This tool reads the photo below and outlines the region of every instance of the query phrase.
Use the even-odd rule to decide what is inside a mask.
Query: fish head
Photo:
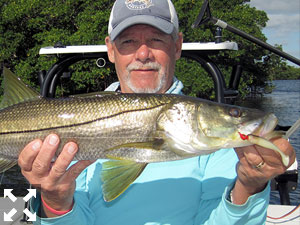
[[[241,138],[241,134],[246,135],[254,135],[262,137],[273,131],[277,123],[277,119],[275,115],[271,113],[267,113],[260,110],[224,104],[221,104],[213,102],[206,102],[198,104],[197,113],[197,123],[198,129],[197,140],[206,146],[207,149],[213,149],[235,147],[250,145]]]
[[[282,133],[274,131],[278,121],[275,115],[271,113],[267,113],[256,109],[244,108],[230,105],[214,104],[211,103],[204,106],[200,104],[198,107],[197,123],[199,132],[193,142],[195,154],[208,154],[217,150],[227,148],[232,148],[246,146],[255,144],[265,148],[273,150],[278,153],[281,157],[283,165],[288,166],[289,164],[289,156],[283,152],[269,140],[273,137],[277,137],[282,136]]]
[[[160,132],[158,136],[163,137],[167,145],[167,147],[177,154],[186,157],[208,154],[217,150],[225,148],[239,147],[253,144],[242,139],[240,134],[249,135],[264,136],[272,132],[277,123],[277,119],[273,114],[264,112],[259,110],[224,104],[203,100],[196,99],[189,100],[178,102],[160,115],[157,127]]]

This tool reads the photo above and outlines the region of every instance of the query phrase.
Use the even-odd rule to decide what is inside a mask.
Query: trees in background
[[[83,45],[104,44],[104,39],[107,34],[107,26],[111,7],[114,0],[62,0],[58,1],[46,0],[0,0],[0,63],[8,67],[31,86],[38,88],[37,75],[39,70],[48,70],[56,59],[38,55],[40,47],[53,46],[59,41],[66,45]],[[228,31],[223,30],[223,40],[236,41],[239,47],[239,51],[225,51],[213,56],[213,60],[218,64],[228,80],[230,75],[232,66],[238,64],[242,65],[244,69],[239,92],[244,93],[248,85],[263,85],[267,80],[278,79],[278,72],[287,72],[287,78],[292,77],[298,79],[295,74],[299,73],[299,69],[288,66],[282,59]],[[212,15],[248,33],[265,41],[266,39],[261,30],[266,25],[267,19],[266,13],[255,9],[246,4],[250,0],[210,0]],[[60,87],[58,93],[64,95],[74,92],[88,92],[102,90],[113,81],[117,79],[112,64],[105,69],[99,69],[94,62],[85,61],[74,65],[70,68],[74,70],[71,81],[63,82]],[[199,14],[203,1],[199,0],[172,0],[178,12],[180,24],[180,30],[184,33],[184,42],[210,42],[215,40],[215,33],[216,27],[211,24],[206,24],[194,30],[190,27]],[[176,76],[184,82],[186,94],[201,97],[213,97],[213,83],[202,68],[182,58],[177,64]],[[262,60],[263,56],[268,56],[267,60]]]

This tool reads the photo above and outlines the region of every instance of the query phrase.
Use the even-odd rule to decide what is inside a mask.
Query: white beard
[[[137,63],[133,63],[127,66],[127,75],[125,79],[125,82],[130,89],[135,93],[156,93],[162,89],[166,83],[166,76],[163,70],[162,69],[160,64],[154,62],[150,62],[145,64]],[[140,69],[151,69],[158,70],[159,83],[153,88],[145,87],[147,88],[136,87],[132,82],[130,78],[130,72],[133,70],[137,70]]]

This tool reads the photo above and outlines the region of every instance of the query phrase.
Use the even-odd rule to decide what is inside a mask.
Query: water
[[[275,86],[275,88],[271,94],[264,94],[263,98],[254,99],[250,99],[242,104],[248,106],[261,109],[265,111],[272,112],[278,117],[279,121],[279,125],[284,126],[290,126],[300,118],[300,80],[277,80],[272,82]],[[300,128],[290,137],[290,142],[294,148],[296,152],[298,163],[298,175],[300,171],[299,169],[300,163]],[[298,185],[296,190],[290,193],[290,199],[292,205],[296,205],[300,204],[300,181],[298,181]],[[279,195],[277,191],[272,191],[270,200],[271,204],[280,204],[280,200]]]
[[[300,80],[282,80],[278,81],[274,81],[273,83],[276,87],[274,91],[270,94],[265,94],[262,98],[250,99],[242,103],[242,105],[261,109],[265,111],[273,112],[279,119],[279,124],[282,126],[291,126],[300,116]],[[27,183],[23,176],[20,175],[19,169],[16,165],[13,169],[6,172],[2,180],[2,184],[25,184]],[[293,146],[296,151],[298,163],[300,166],[300,130],[298,130],[290,137],[290,142]],[[290,193],[291,203],[293,205],[298,205],[300,202],[300,182],[298,182],[298,186],[296,190]],[[271,204],[280,204],[279,196],[277,191],[271,193]],[[298,167],[299,174],[300,172]],[[26,192],[23,194],[26,195]]]

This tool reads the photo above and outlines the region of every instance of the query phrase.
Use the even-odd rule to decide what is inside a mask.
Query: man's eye
[[[157,42],[162,42],[164,40],[157,38],[153,38],[152,41]]]
[[[122,41],[123,44],[127,44],[134,43],[134,40],[130,39]]]

